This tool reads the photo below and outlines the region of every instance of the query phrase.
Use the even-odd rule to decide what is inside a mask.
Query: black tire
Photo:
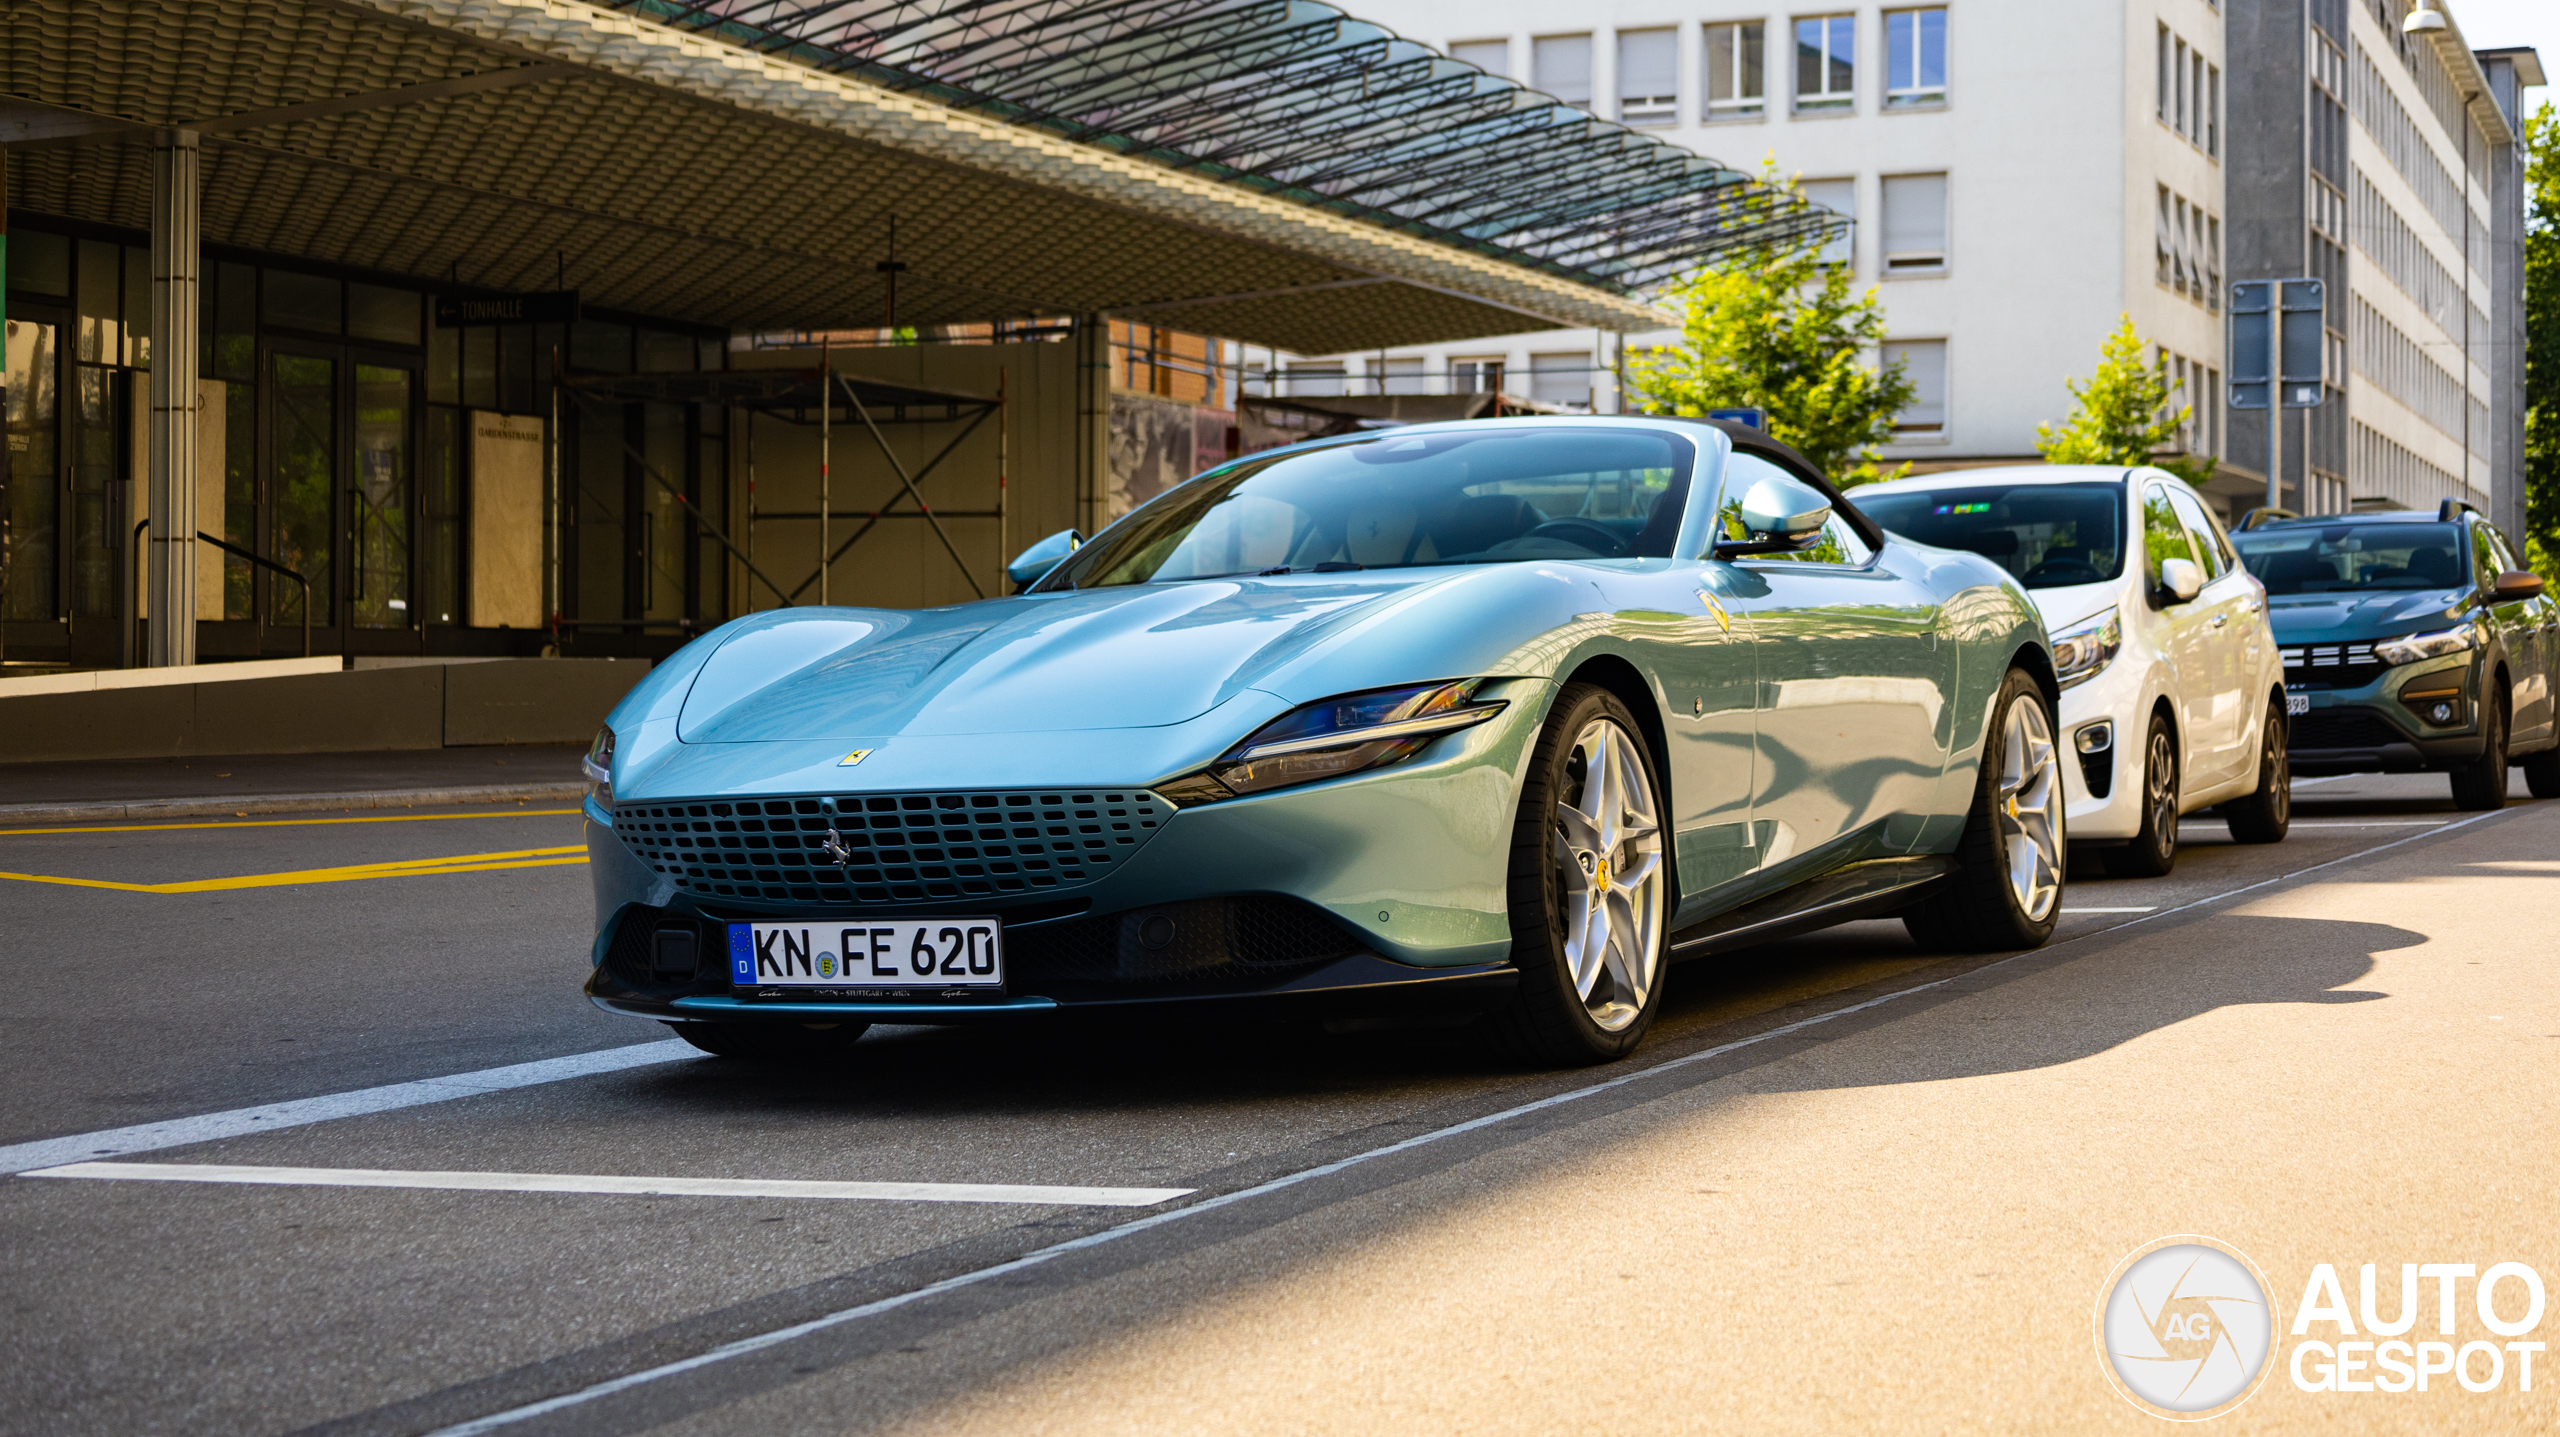
[[[869,1023],[849,1022],[820,1027],[785,1024],[756,1024],[701,1022],[668,1023],[678,1037],[705,1053],[721,1058],[772,1062],[823,1059],[841,1054],[867,1031]]]
[[[2484,745],[2480,757],[2450,773],[2452,796],[2457,809],[2468,811],[2495,811],[2505,806],[2509,786],[2507,744],[2507,695],[2502,685],[2491,688],[2484,698]]]
[[[1902,914],[1913,941],[1931,950],[1979,952],[2031,949],[2043,945],[2058,922],[2066,869],[2067,835],[2064,826],[2059,731],[2042,690],[2025,670],[2011,669],[1995,698],[1977,769],[1977,789],[1955,852],[1956,870],[1935,894]],[[2035,797],[2019,806],[2021,814],[2032,813],[2045,829],[2030,886],[2043,886],[2030,904],[2011,879],[2011,844],[2031,834],[2022,816],[2005,822],[2012,792]],[[2019,727],[2043,729],[2041,735],[2013,733],[2012,713],[2023,706],[2033,718]],[[2025,749],[2011,763],[2011,747]]]
[[[2220,809],[2235,842],[2252,844],[2277,843],[2288,835],[2290,818],[2290,776],[2288,752],[2288,722],[2282,700],[2271,700],[2263,727],[2257,789],[2249,796],[2221,804]]]
[[[2175,732],[2165,716],[2155,711],[2150,720],[2143,749],[2141,829],[2127,844],[2101,851],[2103,865],[2112,876],[2123,878],[2149,878],[2166,876],[2173,870],[2177,859],[2181,778]]]
[[[1478,1031],[1489,1047],[1505,1059],[1542,1066],[1581,1066],[1617,1060],[1636,1049],[1663,1002],[1667,929],[1673,905],[1667,828],[1661,810],[1662,785],[1643,729],[1617,697],[1593,685],[1567,684],[1533,747],[1513,831],[1507,894],[1518,983],[1512,998],[1480,1019]],[[1652,831],[1639,835],[1642,822],[1628,826],[1627,837],[1603,854],[1615,868],[1592,867],[1593,852],[1567,846],[1560,807],[1591,800],[1592,760],[1581,745],[1584,734],[1600,724],[1613,725],[1623,756],[1640,774]],[[1623,893],[1636,955],[1617,949],[1629,969],[1641,964],[1639,991],[1622,982],[1618,970],[1594,957],[1589,992],[1578,983],[1568,949],[1573,888],[1597,879],[1603,904]],[[1612,882],[1628,872],[1627,857],[1651,879],[1613,889]],[[1580,875],[1569,884],[1562,868],[1569,862]],[[1577,943],[1588,946],[1591,929],[1585,928]]]
[[[2530,794],[2537,799],[2560,798],[2560,746],[2524,757],[2517,765],[2522,769]]]

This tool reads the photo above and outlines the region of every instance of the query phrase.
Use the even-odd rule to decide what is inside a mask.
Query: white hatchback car
[[[2218,805],[2235,840],[2272,843],[2285,837],[2290,815],[2286,689],[2262,587],[2238,560],[2220,521],[2185,482],[2156,468],[2088,465],[2005,467],[1952,471],[1857,488],[1851,500],[1881,526],[1917,542],[1981,554],[2010,571],[2038,602],[2051,638],[2061,692],[2060,723],[2079,760],[2065,767],[2067,833],[2073,844],[2098,849],[2108,871],[2123,876],[2165,875],[2175,862],[2179,816]]]

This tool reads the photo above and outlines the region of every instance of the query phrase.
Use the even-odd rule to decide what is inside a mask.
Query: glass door
[[[6,324],[6,514],[9,550],[0,600],[0,619],[20,623],[53,624],[60,619],[57,591],[60,550],[57,520],[61,483],[60,386],[60,324],[13,318]]]
[[[278,348],[268,354],[269,504],[266,552],[277,563],[309,580],[310,623],[315,633],[336,623],[333,524],[339,442],[339,363],[335,358]],[[299,630],[305,620],[303,587],[272,573],[268,575],[268,623],[275,629]]]
[[[412,626],[410,598],[412,435],[412,370],[357,361],[351,365],[354,469],[348,490],[350,535],[347,585],[354,626],[369,629],[405,629]]]

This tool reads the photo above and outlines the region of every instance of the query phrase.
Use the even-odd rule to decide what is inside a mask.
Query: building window
[[[1592,408],[1594,384],[1591,355],[1587,352],[1535,353],[1530,358],[1531,398],[1536,401],[1585,412]]]
[[[1337,397],[1346,393],[1346,367],[1341,361],[1317,362],[1291,362],[1286,366],[1287,392],[1290,397]]]
[[[1451,361],[1450,388],[1451,393],[1482,393],[1499,392],[1503,387],[1505,361],[1497,357],[1457,358]]]
[[[1946,174],[1885,177],[1882,183],[1883,237],[1882,268],[1889,273],[1943,269],[1948,263],[1948,190]]]
[[[2157,212],[2155,222],[2155,279],[2161,285],[2172,285],[2176,282],[2175,263],[2176,246],[2171,195],[2164,185],[2157,188]]]
[[[1379,361],[1378,374],[1379,392],[1385,394],[1421,394],[1426,392],[1425,361],[1422,357],[1388,357]]]
[[[2203,146],[2209,156],[2219,158],[2219,114],[2221,106],[2221,76],[2218,66],[2207,66],[2206,81]]]
[[[2219,312],[2223,284],[2222,269],[2220,262],[2221,233],[2218,217],[2207,217],[2204,221],[2202,256],[2204,271],[2204,300],[2208,310]]]
[[[1449,54],[1454,59],[1474,65],[1491,75],[1509,77],[1510,69],[1508,40],[1496,39],[1453,43],[1449,48]]]
[[[1761,115],[1765,106],[1764,50],[1766,28],[1761,21],[1710,24],[1706,28],[1706,118],[1710,120]]]
[[[1825,243],[1817,258],[1820,263],[1846,265],[1854,263],[1854,224],[1856,213],[1856,183],[1853,178],[1800,181],[1797,190],[1803,197],[1851,221],[1852,228],[1844,230]]]
[[[1796,50],[1795,106],[1800,112],[1841,111],[1852,107],[1854,100],[1854,17],[1849,14],[1801,18],[1794,21]]]
[[[1888,108],[1943,104],[1947,98],[1946,65],[1946,9],[1939,8],[1887,12],[1885,19],[1886,57],[1886,104]]]
[[[2170,30],[2164,25],[2158,27],[2155,75],[2155,108],[2157,116],[2163,123],[2174,124],[2173,93],[2173,40]]]
[[[2189,207],[2183,198],[2173,198],[2173,286],[2182,294],[2190,292],[2195,272],[2191,226],[2192,219]]]
[[[1633,125],[1668,125],[1679,123],[1677,67],[1678,32],[1671,28],[1619,32],[1617,39],[1617,84],[1621,122]]]
[[[2174,42],[2171,84],[2172,92],[2171,125],[2182,135],[2190,133],[2189,122],[2189,97],[2188,86],[2189,50],[2182,38]]]
[[[1588,109],[1593,104],[1591,35],[1585,34],[1536,38],[1532,44],[1532,86],[1562,101]]]
[[[1947,431],[1948,383],[1945,340],[1888,341],[1883,347],[1883,359],[1888,368],[1898,363],[1915,390],[1913,401],[1895,418],[1894,431],[1899,438],[1914,439],[1942,437]]]

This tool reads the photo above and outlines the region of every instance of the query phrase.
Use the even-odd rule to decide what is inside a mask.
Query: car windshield
[[[2124,555],[2124,488],[2117,482],[2051,484],[1973,485],[1857,494],[1857,506],[1877,524],[1916,542],[1977,553],[2000,565],[2031,590],[2110,580],[2120,573]]]
[[[2391,590],[2461,588],[2466,582],[2462,537],[2457,525],[2433,523],[2330,524],[2326,525],[2288,525],[2238,533],[2231,537],[2249,571],[2274,595]]]
[[[1463,432],[1381,433],[1362,439],[1240,461],[1206,473],[1150,501],[1099,535],[1035,586],[1042,590],[1156,583],[1228,576],[1522,561],[1668,557],[1677,536],[1692,454],[1689,442],[1657,432],[1594,427],[1488,427]]]

